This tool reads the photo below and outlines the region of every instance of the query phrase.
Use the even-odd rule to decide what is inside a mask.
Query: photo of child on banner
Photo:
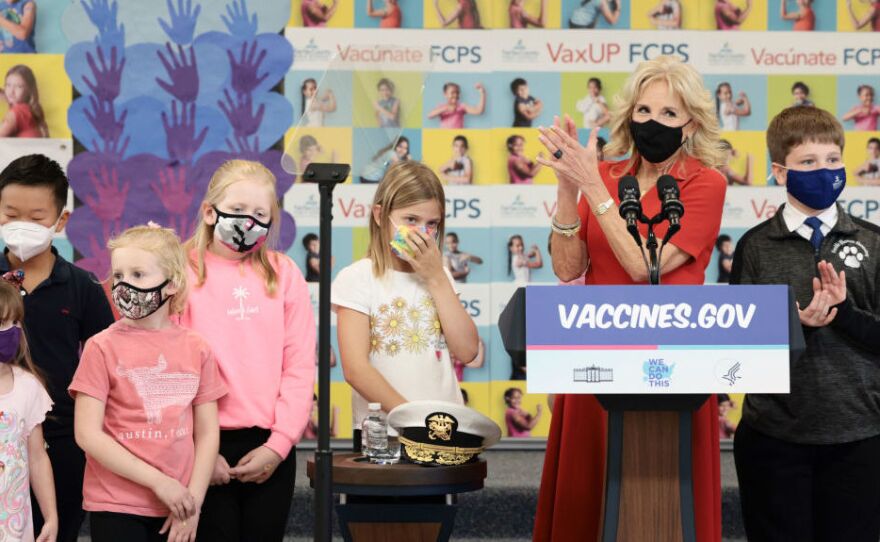
[[[350,71],[341,57],[335,56],[328,62],[327,70],[320,74],[308,73],[302,84],[309,84],[308,96],[304,95],[303,100],[319,100],[323,105],[316,106],[321,113],[338,114],[344,108],[344,117],[332,121],[334,128],[323,127],[330,123],[315,123],[314,113],[309,114],[303,109],[296,124],[288,132],[285,138],[285,151],[282,163],[285,170],[298,176],[301,182],[312,182],[304,173],[311,162],[346,163],[352,165],[351,180],[366,184],[378,184],[390,166],[401,161],[420,159],[421,138],[418,130],[406,130],[405,126],[420,126],[424,80],[430,70],[422,73],[393,71],[390,65],[381,65],[371,71]],[[329,96],[334,96],[334,88],[345,92],[345,102],[333,98],[333,111],[329,111]],[[291,72],[286,80],[294,82],[298,74]]]

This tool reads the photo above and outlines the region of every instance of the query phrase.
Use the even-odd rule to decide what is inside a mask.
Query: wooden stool
[[[372,464],[358,454],[333,454],[333,491],[340,494],[340,502],[336,507],[342,534],[345,542],[446,542],[450,538],[457,509],[453,495],[482,489],[487,475],[487,463],[481,459],[464,465],[429,467],[406,463],[387,465]],[[316,475],[314,459],[307,461],[307,474],[314,488]]]

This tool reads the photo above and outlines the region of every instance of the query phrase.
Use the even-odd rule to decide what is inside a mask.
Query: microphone
[[[629,175],[622,177],[618,184],[618,194],[620,202],[619,207],[619,214],[627,222],[627,229],[640,248],[642,245],[641,237],[637,227],[637,223],[642,215],[642,209],[640,199],[640,191],[638,181],[634,176]]]
[[[680,230],[680,219],[684,214],[684,208],[680,198],[680,191],[676,180],[671,175],[662,175],[657,182],[657,191],[661,204],[661,213],[662,217],[669,221],[669,227],[663,240],[663,244],[667,243],[670,238]]]

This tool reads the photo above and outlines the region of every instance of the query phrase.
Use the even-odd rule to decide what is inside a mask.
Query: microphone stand
[[[648,249],[649,257],[648,269],[649,281],[651,285],[660,285],[660,258],[658,254],[658,242],[654,230],[654,226],[662,222],[665,218],[662,212],[649,219],[649,218],[643,214],[639,217],[640,222],[645,223],[648,229],[647,231],[646,248]],[[662,246],[659,253],[662,254]],[[664,246],[666,240],[664,238]]]
[[[320,196],[320,235],[321,249],[319,259],[320,272],[319,280],[318,395],[318,437],[315,455],[316,480],[315,489],[315,508],[314,541],[319,542],[330,542],[332,535],[332,515],[333,503],[332,480],[332,450],[330,446],[330,334],[331,321],[330,286],[332,243],[332,193],[335,185],[344,181],[350,172],[350,165],[344,164],[311,163],[303,175],[304,182],[317,182]]]

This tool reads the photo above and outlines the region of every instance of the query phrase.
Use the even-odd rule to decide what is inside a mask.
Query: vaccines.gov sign
[[[527,385],[529,393],[640,393],[789,393],[788,291],[785,286],[583,286],[529,286],[526,292]]]

